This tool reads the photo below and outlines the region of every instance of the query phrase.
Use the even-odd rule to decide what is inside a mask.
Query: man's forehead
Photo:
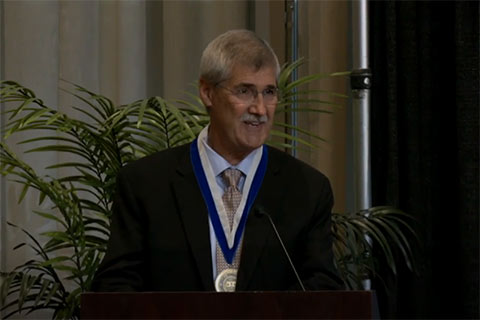
[[[232,86],[239,88],[237,87],[245,87],[252,88],[256,88],[258,84],[246,82],[238,82],[240,83],[236,83]],[[273,83],[268,83],[262,86],[265,88],[276,88],[276,85]]]
[[[266,64],[259,66],[257,66],[253,64],[237,63],[233,63],[231,67],[232,74],[234,72],[242,72],[255,73],[267,71],[271,71],[271,72],[275,73],[276,69],[276,67],[272,64]]]
[[[232,69],[230,77],[230,80],[236,83],[253,84],[251,85],[259,84],[260,81],[264,85],[276,85],[276,71],[274,67],[267,66],[260,68],[256,68],[251,66],[241,65],[235,65]]]

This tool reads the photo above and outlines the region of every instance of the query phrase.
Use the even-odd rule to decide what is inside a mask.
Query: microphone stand
[[[272,228],[273,229],[280,244],[286,256],[293,271],[300,286],[303,292],[307,291],[306,290],[301,280],[286,248],[282,240],[272,219],[270,215],[265,211],[263,207],[257,207],[256,210],[256,215],[259,216],[266,216],[268,219]]]

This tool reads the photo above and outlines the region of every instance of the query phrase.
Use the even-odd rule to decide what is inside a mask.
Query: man
[[[269,221],[270,216],[282,238],[303,283],[307,289],[337,289],[343,287],[333,265],[331,225],[332,192],[327,178],[316,170],[284,153],[263,145],[271,129],[277,101],[277,77],[280,69],[277,58],[269,45],[253,33],[246,30],[234,30],[221,35],[208,44],[201,58],[199,88],[200,96],[210,115],[210,123],[193,143],[149,156],[123,168],[118,177],[110,239],[107,252],[93,283],[93,291],[211,291],[278,290],[300,289],[301,285],[295,275]]]

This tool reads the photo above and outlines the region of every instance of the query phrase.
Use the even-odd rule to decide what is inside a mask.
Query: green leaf
[[[137,128],[139,128],[143,120],[144,115],[145,111],[148,105],[149,99],[145,99],[141,102],[139,110],[139,114],[137,124]]]
[[[24,100],[22,104],[16,109],[13,112],[10,116],[9,119],[10,120],[12,119],[25,109],[26,107],[36,100],[36,98],[29,98],[25,100]]]
[[[36,120],[46,113],[50,112],[50,110],[46,108],[44,109],[40,109],[35,111],[31,113],[23,119],[19,127],[19,128],[23,128],[27,126],[28,126],[28,124]]]
[[[52,151],[69,153],[78,155],[88,160],[90,155],[86,153],[81,149],[76,147],[63,145],[50,145],[48,146],[40,147],[28,150],[24,153],[40,152],[44,152],[47,151],[52,152]]]
[[[46,232],[42,232],[41,235],[56,239],[67,243],[71,243],[72,239],[71,239],[69,234],[65,232],[57,231],[48,231]]]
[[[298,142],[304,145],[308,146],[312,148],[317,148],[319,147],[299,137],[293,136],[284,132],[272,129],[270,132],[270,134],[274,136],[286,138],[289,140]]]
[[[44,201],[47,195],[45,194],[47,193],[41,192],[40,192],[39,196],[39,200],[38,204],[41,205]]]
[[[27,192],[30,186],[28,183],[25,183],[23,187],[17,203],[21,203],[26,195]]]
[[[54,258],[53,258],[43,262],[43,263],[40,264],[40,266],[48,266],[52,265],[52,266],[60,263],[61,262],[67,261],[70,260],[70,257],[64,256],[59,256]]]
[[[37,306],[42,300],[51,282],[45,279],[42,279],[42,284],[39,292],[38,293],[34,303],[34,306]]]
[[[285,123],[274,122],[275,127],[276,126],[280,126],[285,128],[292,129],[300,133],[302,133],[308,136],[309,137],[314,138],[321,141],[326,142],[327,140],[307,130],[302,129],[301,127],[292,125]]]
[[[66,228],[67,226],[64,221],[63,221],[56,216],[52,214],[38,211],[37,210],[33,210],[34,213],[38,215],[47,219],[55,221],[59,223]]]
[[[60,113],[56,113],[52,115],[45,123],[48,127],[48,125],[52,125],[55,121],[59,120],[63,115]]]

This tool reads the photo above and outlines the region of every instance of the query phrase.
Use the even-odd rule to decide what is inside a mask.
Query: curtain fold
[[[299,1],[299,51],[298,56],[305,58],[305,63],[299,71],[299,77],[316,73],[329,73],[347,71],[349,67],[349,3],[344,1]],[[329,177],[335,197],[334,211],[342,213],[346,211],[348,199],[347,194],[347,148],[346,143],[348,131],[347,126],[347,112],[348,100],[325,94],[315,98],[327,101],[332,101],[338,105],[332,105],[320,104],[313,107],[332,112],[323,114],[315,114],[303,112],[298,113],[298,125],[303,129],[308,130],[325,139],[323,143],[300,134],[299,136],[319,146],[319,149],[305,148],[298,151],[298,158],[312,165]],[[348,79],[344,77],[317,80],[301,90],[324,90],[341,94],[348,94]]]
[[[478,264],[479,247],[478,230],[479,204],[478,200],[479,132],[479,67],[479,6],[477,2],[397,2],[379,1],[370,3],[371,56],[374,85],[372,92],[372,165],[373,205],[386,204],[394,205],[417,218],[422,247],[418,250],[419,276],[401,268],[397,282],[391,275],[383,274],[390,290],[384,291],[380,280],[375,283],[379,291],[382,316],[388,318],[478,318],[478,289],[479,285]]]

